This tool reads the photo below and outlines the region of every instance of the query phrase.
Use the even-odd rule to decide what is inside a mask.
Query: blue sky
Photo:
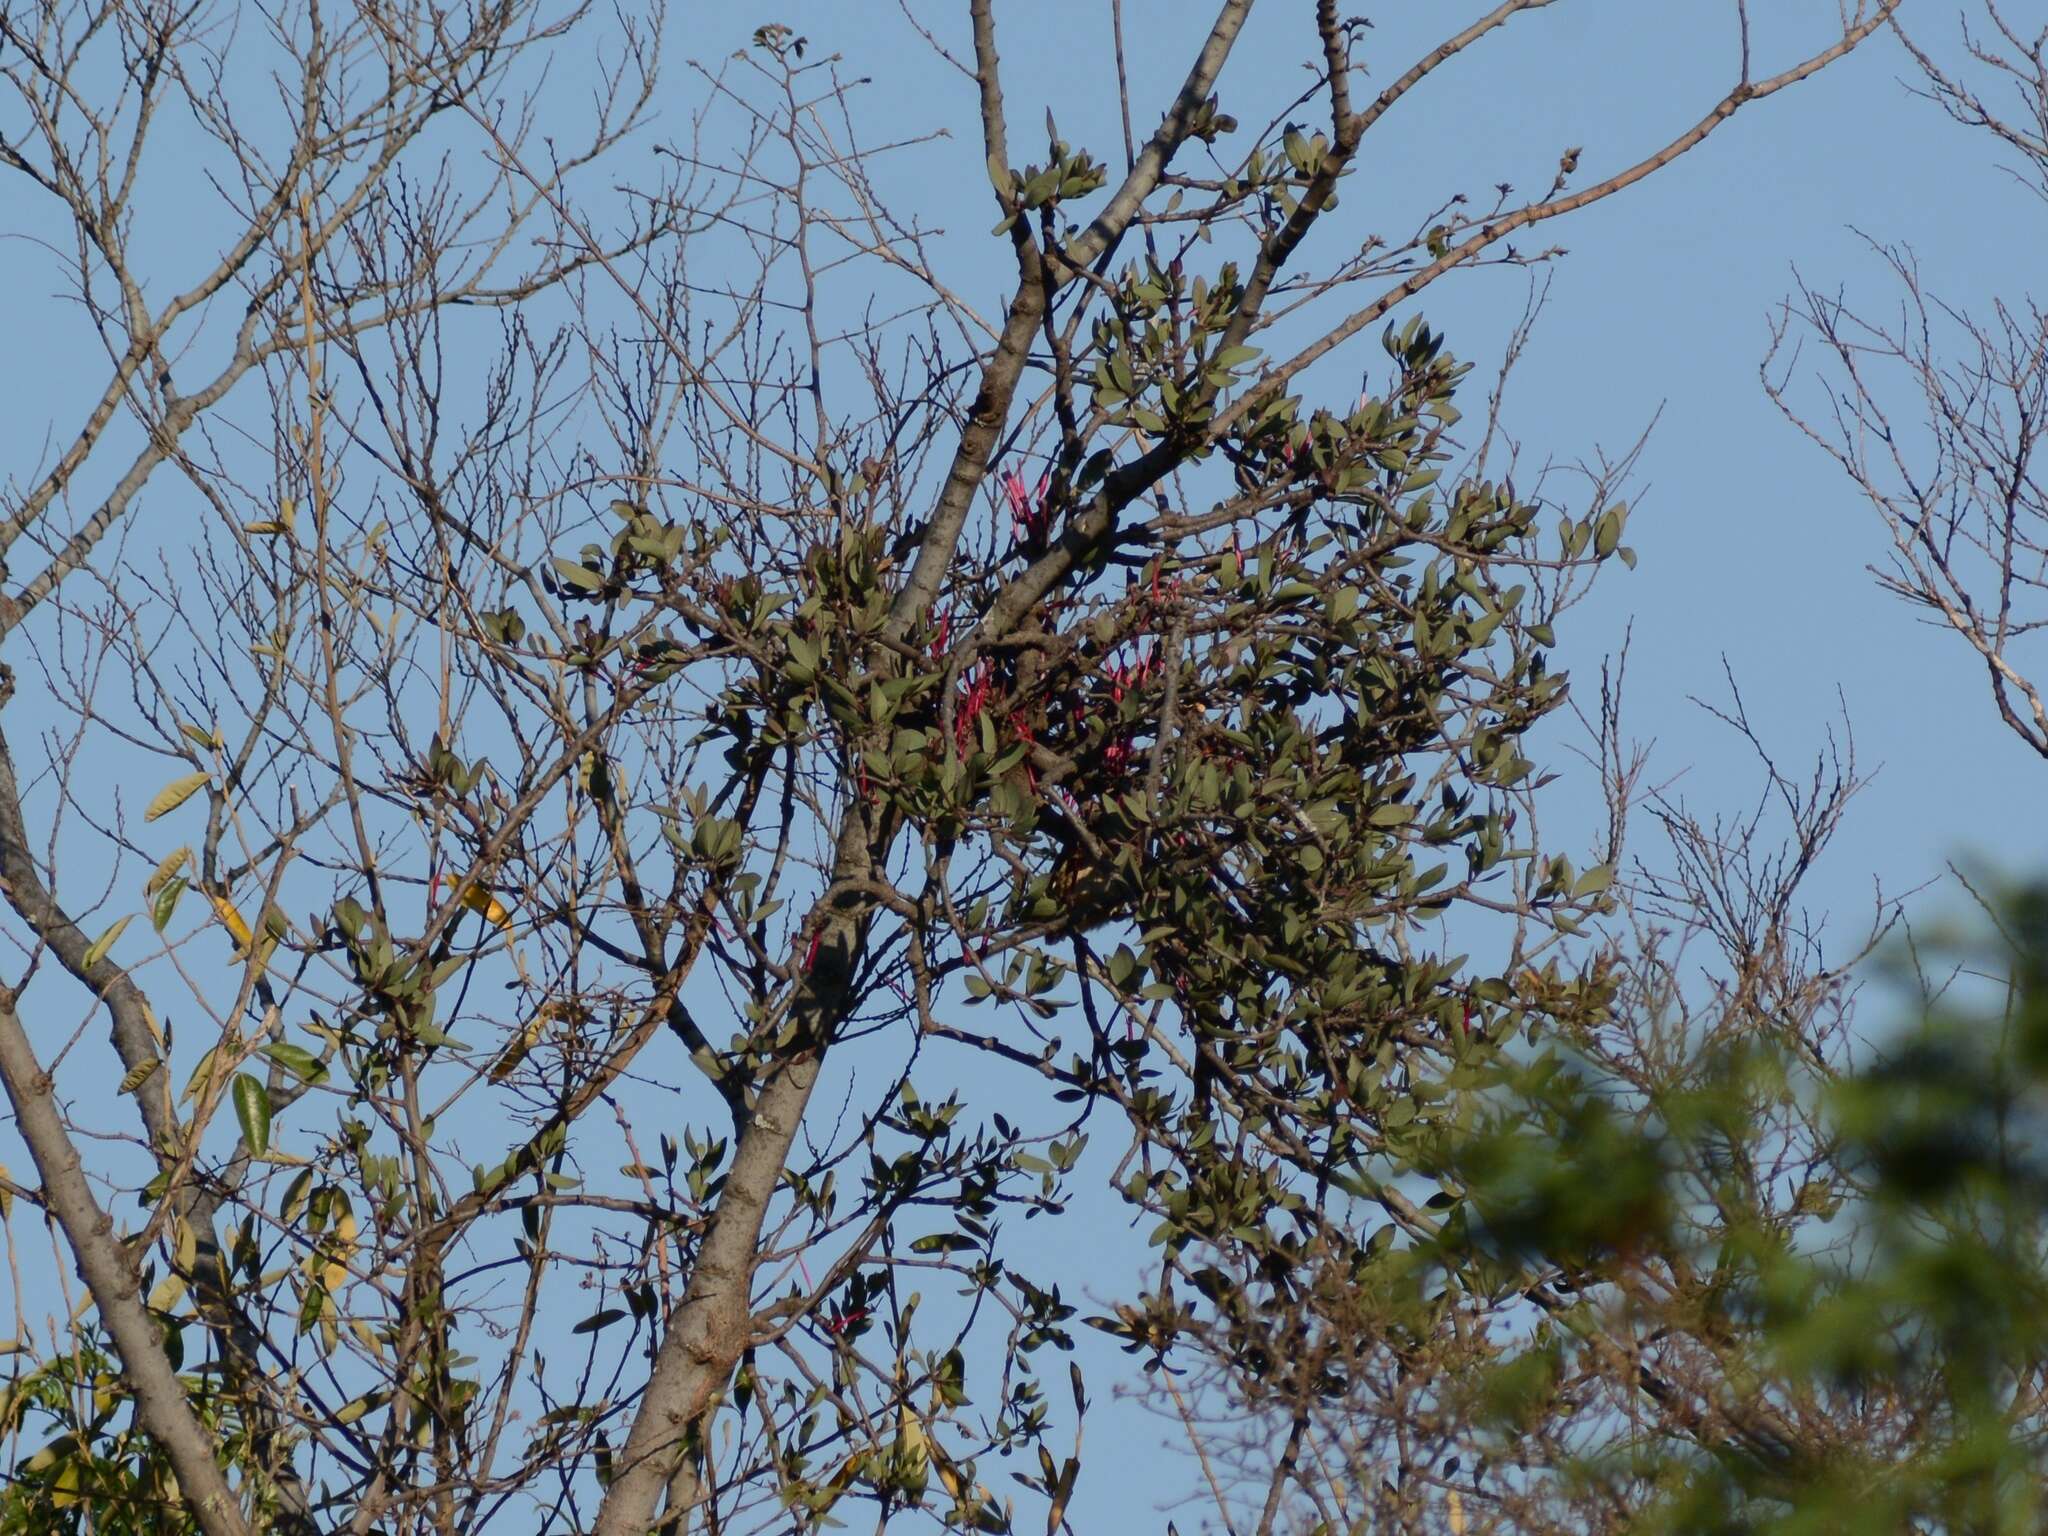
[[[1553,265],[1549,307],[1513,383],[1505,421],[1531,463],[1624,451],[1654,418],[1629,537],[1642,558],[1636,572],[1614,571],[1560,630],[1560,660],[1587,681],[1632,628],[1628,729],[1655,744],[1652,773],[1706,811],[1741,809],[1757,784],[1749,750],[1690,700],[1725,700],[1724,656],[1769,746],[1803,763],[1845,705],[1864,770],[1880,770],[1808,894],[1850,939],[1868,914],[1873,881],[1902,892],[1973,849],[2025,870],[2035,761],[1995,720],[1978,663],[1876,590],[1863,567],[1883,556],[1883,531],[1830,462],[1786,424],[1758,384],[1769,313],[1802,274],[1877,313],[1897,297],[1861,235],[1913,246],[1931,288],[1969,309],[2023,293],[2044,233],[2041,206],[2000,176],[1985,146],[1904,89],[1909,62],[1886,36],[1839,66],[1739,115],[1704,146],[1639,187],[1547,231],[1571,253]],[[1377,128],[1320,250],[1374,228],[1401,231],[1451,190],[1541,189],[1564,148],[1583,145],[1582,184],[1639,157],[1691,123],[1733,78],[1734,6],[1724,0],[1568,0],[1528,16],[1445,70]],[[682,58],[718,60],[765,20],[785,20],[872,85],[853,99],[869,143],[951,131],[884,163],[881,184],[900,212],[947,231],[933,243],[945,274],[985,313],[1000,306],[1008,262],[993,222],[970,82],[932,57],[889,0],[832,0],[739,7],[684,1],[673,8],[671,95],[655,135],[680,132],[703,89]],[[1115,163],[1121,157],[1107,62],[1107,5],[1095,0],[1009,0],[998,8],[1015,155],[1027,159],[1050,107],[1064,137]],[[32,252],[0,245],[0,270],[27,299],[4,322],[20,366],[0,375],[0,439],[11,473],[32,462],[99,378],[94,359],[61,349],[76,322],[33,297],[48,290]],[[1168,1430],[1105,1404],[1122,1355],[1091,1347],[1091,1385],[1105,1407],[1073,1513],[1078,1530],[1115,1520],[1151,1529],[1158,1497],[1192,1484],[1192,1466],[1150,1459],[1136,1477],[1122,1449],[1170,1440]],[[1492,269],[1433,287],[1418,307],[1487,378],[1528,295],[1525,273]],[[1184,69],[1209,8],[1191,0],[1125,0],[1140,136]],[[1266,0],[1223,80],[1224,105],[1250,122],[1262,115],[1239,105],[1295,90],[1308,32],[1302,0]],[[1375,18],[1363,52],[1376,90],[1476,6],[1408,6]],[[1834,0],[1782,0],[1757,26],[1760,73],[1781,66],[1829,34]],[[1143,1243],[1108,1206],[1038,1229],[1071,1248],[1081,1282]],[[1557,801],[1595,829],[1586,779],[1559,751]],[[916,13],[964,58],[964,5],[918,3]],[[181,253],[175,176],[160,190],[165,260]],[[1937,46],[1954,44],[1950,14],[1907,0]],[[577,57],[552,76],[550,100],[575,111]],[[1324,376],[1332,388],[1359,364],[1341,357]],[[1570,823],[1552,821],[1551,838],[1570,844]]]

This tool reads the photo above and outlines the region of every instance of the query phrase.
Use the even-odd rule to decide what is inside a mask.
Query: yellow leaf
[[[196,792],[210,783],[211,773],[199,772],[176,779],[162,789],[145,809],[145,821],[154,821],[180,806]]]
[[[214,1064],[219,1047],[214,1047],[207,1051],[196,1066],[180,1096],[181,1102],[194,1102],[210,1091],[214,1074]]]
[[[339,1290],[346,1284],[348,1277],[347,1269],[340,1263],[330,1261],[323,1266],[321,1273],[321,1281],[324,1288],[331,1294]]]
[[[131,919],[132,915],[121,917],[96,939],[83,956],[80,968],[89,971],[104,958]]]
[[[163,858],[145,885],[144,893],[146,897],[152,896],[171,879],[179,874],[192,853],[190,847],[181,845]]]
[[[247,924],[233,903],[226,897],[217,895],[209,898],[219,920],[231,935],[239,951],[246,953],[251,946],[252,934]]]
[[[348,1402],[335,1412],[334,1422],[345,1425],[356,1422],[372,1409],[381,1405],[389,1395],[381,1391],[371,1393]]]
[[[922,1421],[916,1412],[907,1402],[899,1407],[899,1444],[908,1456],[915,1459],[925,1459],[929,1450],[927,1435]]]
[[[468,888],[461,899],[464,907],[479,913],[502,930],[508,930],[513,926],[509,911],[484,884],[476,883]],[[429,896],[430,904],[437,901],[442,882],[442,875],[437,871],[432,880]]]
[[[530,1020],[519,1035],[500,1055],[489,1070],[489,1080],[495,1083],[505,1082],[539,1040],[548,1016],[544,1009]]]
[[[1459,1492],[1453,1489],[1447,1490],[1446,1501],[1450,1536],[1464,1536],[1466,1525],[1462,1502]]]
[[[67,1508],[79,1502],[82,1496],[80,1492],[81,1472],[78,1456],[74,1454],[63,1460],[49,1486],[48,1499],[54,1508]]]
[[[866,1453],[858,1451],[843,1458],[833,1472],[820,1486],[819,1491],[829,1496],[817,1508],[817,1513],[822,1514],[830,1510],[853,1480]]]
[[[487,920],[502,930],[509,930],[512,926],[512,919],[509,912],[493,894],[480,885],[470,887],[463,899],[464,906],[483,915]]]
[[[175,1307],[185,1293],[185,1280],[173,1272],[158,1280],[148,1295],[147,1304],[152,1311],[168,1313]]]

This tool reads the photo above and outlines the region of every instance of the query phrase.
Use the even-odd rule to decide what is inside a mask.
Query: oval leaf
[[[182,845],[163,858],[145,885],[144,892],[145,896],[153,896],[169,882],[177,877],[191,854],[190,846]]]
[[[86,952],[82,961],[82,968],[89,971],[103,959],[132,918],[132,913],[118,920],[96,939]]]
[[[213,896],[211,901],[218,918],[231,937],[240,952],[248,951],[252,942],[252,934],[245,920],[232,902],[224,896]]]
[[[373,1392],[343,1405],[334,1415],[334,1423],[345,1425],[356,1422],[387,1399],[388,1394],[383,1392]],[[366,1330],[361,1330],[360,1325],[356,1325],[360,1338]]]
[[[175,1273],[168,1273],[157,1281],[149,1293],[146,1304],[154,1312],[169,1313],[177,1304],[184,1294],[186,1286],[185,1280]]]
[[[145,809],[145,821],[154,821],[181,805],[201,788],[210,784],[211,773],[199,772],[176,779],[162,789]]]
[[[489,890],[479,885],[472,885],[463,898],[463,906],[484,916],[486,920],[503,930],[508,931],[513,927],[513,921],[507,909]]]
[[[211,1091],[214,1080],[214,1066],[218,1046],[207,1051],[196,1066],[180,1096],[181,1102],[195,1102]]]
[[[233,1096],[236,1114],[244,1139],[252,1153],[260,1157],[268,1152],[272,1114],[271,1104],[265,1086],[251,1074],[237,1074],[233,1087]]]
[[[173,915],[179,899],[188,885],[183,877],[174,877],[165,883],[154,895],[151,907],[152,922],[158,932],[162,933]]]
[[[327,1069],[313,1054],[301,1047],[287,1043],[275,1043],[263,1047],[261,1054],[292,1073],[304,1083],[317,1084],[327,1079]]]
[[[605,584],[604,577],[599,573],[579,563],[555,556],[552,564],[558,576],[567,583],[584,592],[597,592],[602,590]]]

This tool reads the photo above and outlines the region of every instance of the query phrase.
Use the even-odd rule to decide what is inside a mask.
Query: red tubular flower
[[[1009,508],[1014,533],[1019,542],[1033,542],[1043,538],[1049,524],[1049,510],[1045,501],[1050,478],[1042,475],[1034,492],[1028,492],[1022,476],[1015,470],[1005,471],[999,481]]]
[[[1009,470],[1001,477],[1000,484],[1008,502],[1014,531],[1021,537],[1025,530],[1030,513],[1030,503],[1023,479],[1015,470]]]
[[[978,666],[964,695],[955,722],[956,747],[962,757],[968,756],[970,736],[974,725],[984,709],[992,687],[991,663],[985,658]]]

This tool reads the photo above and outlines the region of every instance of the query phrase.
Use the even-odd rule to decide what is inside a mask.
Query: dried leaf
[[[147,1305],[153,1311],[168,1314],[185,1294],[186,1281],[176,1273],[168,1273],[152,1287],[147,1299]]]
[[[145,885],[144,896],[153,896],[173,878],[179,874],[192,853],[189,845],[180,845],[162,859]]]
[[[81,968],[89,971],[104,958],[132,918],[132,913],[119,919],[100,935],[87,950],[82,959]]]
[[[211,774],[205,771],[184,776],[169,783],[154,797],[145,810],[145,821],[154,821],[180,806],[201,788],[210,784]]]

